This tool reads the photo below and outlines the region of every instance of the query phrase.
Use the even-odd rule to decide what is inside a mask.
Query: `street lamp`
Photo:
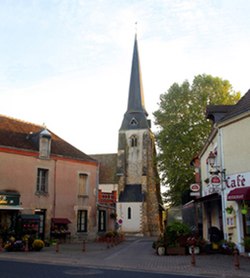
[[[214,152],[210,151],[209,155],[207,159],[209,165],[213,168],[215,163],[216,155],[215,156]]]
[[[212,171],[210,171],[210,174],[221,174],[222,180],[225,181],[226,171],[226,169],[221,169],[221,166],[216,164],[215,161],[216,163],[216,156],[214,152],[210,151],[209,155],[207,159],[208,163],[212,169],[216,169]],[[223,190],[223,187],[222,188]]]

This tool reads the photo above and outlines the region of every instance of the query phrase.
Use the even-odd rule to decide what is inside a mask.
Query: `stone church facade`
[[[150,120],[147,119],[148,115],[145,108],[138,49],[137,36],[135,36],[128,101],[127,110],[125,113],[119,132],[117,160],[116,169],[111,170],[105,161],[105,156],[109,162],[108,154],[102,156],[100,163],[100,172],[102,172],[102,168],[109,169],[110,175],[113,175],[112,181],[117,187],[117,198],[116,209],[117,221],[122,231],[128,234],[145,235],[158,236],[162,230],[162,205],[160,191],[160,183],[156,165],[156,155],[154,135],[151,130]],[[105,183],[100,175],[100,184]],[[93,156],[97,161],[99,156]],[[111,176],[108,180],[110,184]]]

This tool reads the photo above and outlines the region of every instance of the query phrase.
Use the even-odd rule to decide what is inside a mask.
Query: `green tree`
[[[228,105],[235,104],[240,98],[240,93],[233,91],[232,85],[226,80],[209,75],[203,74],[194,77],[192,85],[186,80],[180,85],[175,83],[169,88],[168,92],[161,95],[160,100],[159,109],[154,112],[155,119],[155,123],[158,128],[156,139],[159,150],[158,161],[161,174],[162,183],[170,188],[165,195],[166,199],[173,205],[181,204],[181,200],[183,193],[189,189],[190,184],[194,183],[194,177],[193,170],[190,166],[190,162],[195,155],[200,151],[211,130],[211,122],[205,118],[206,106],[210,104],[219,105]]]

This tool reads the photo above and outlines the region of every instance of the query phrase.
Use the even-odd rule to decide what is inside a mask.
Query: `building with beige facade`
[[[96,199],[98,188],[98,165],[97,161],[74,147],[44,127],[8,117],[4,116],[0,116],[0,233],[5,236],[9,233],[13,233],[18,227],[22,229],[21,233],[26,233],[31,232],[44,239],[52,236],[57,237],[63,237],[70,236],[74,239],[78,239],[84,236],[95,237],[97,230],[97,222]]]
[[[207,111],[207,118],[213,121],[213,129],[205,145],[200,154],[202,192],[202,196],[199,201],[203,204],[203,234],[204,238],[209,239],[209,232],[211,227],[215,227],[220,231],[224,239],[236,243],[240,252],[247,251],[242,244],[244,238],[250,236],[250,127],[250,90],[235,105],[227,106],[208,106]]]

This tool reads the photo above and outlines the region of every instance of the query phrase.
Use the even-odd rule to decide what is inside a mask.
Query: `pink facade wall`
[[[48,160],[42,160],[35,156],[31,156],[24,152],[24,155],[11,153],[0,152],[0,191],[7,190],[17,190],[20,194],[20,206],[24,209],[20,212],[23,214],[33,214],[36,209],[46,209],[46,224],[45,235],[49,237],[51,220],[52,217],[61,218],[68,218],[72,223],[68,225],[72,235],[76,235],[77,231],[77,209],[83,209],[88,211],[88,232],[89,236],[94,236],[97,231],[96,210],[97,164],[60,158],[52,158]],[[48,194],[44,195],[37,195],[36,190],[37,168],[45,168],[49,170]],[[78,176],[80,172],[88,175],[88,197],[78,197]]]

